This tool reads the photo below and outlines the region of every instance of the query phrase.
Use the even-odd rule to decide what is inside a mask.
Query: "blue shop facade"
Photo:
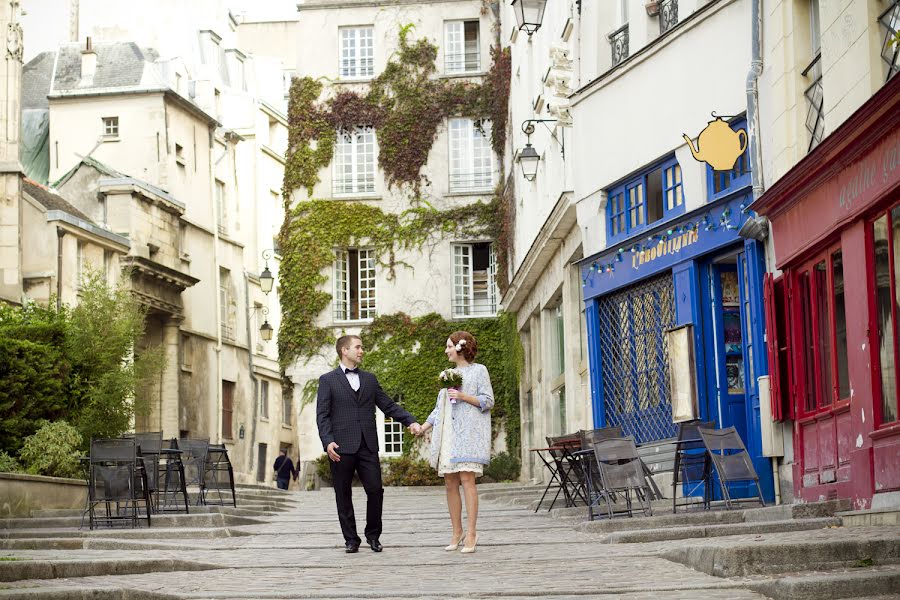
[[[639,444],[675,437],[677,428],[673,420],[666,331],[685,325],[693,325],[698,419],[715,422],[717,428],[735,426],[754,461],[766,502],[775,500],[771,459],[762,455],[758,377],[768,373],[763,296],[764,247],[761,242],[737,235],[749,215],[746,209],[752,201],[749,162],[745,152],[731,172],[707,171],[708,203],[689,212],[685,211],[680,169],[673,155],[607,190],[606,223],[607,249],[579,262],[583,282],[594,427],[619,426]],[[738,485],[730,492],[739,497],[743,490]]]

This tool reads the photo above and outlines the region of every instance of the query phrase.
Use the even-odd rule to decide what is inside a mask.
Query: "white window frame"
[[[494,161],[491,137],[492,124],[490,120],[475,120],[468,118],[452,118],[448,122],[449,140],[449,188],[450,192],[479,192],[491,190],[494,184]]]
[[[103,131],[103,136],[107,138],[115,138],[119,137],[119,117],[117,116],[102,117]]]
[[[228,234],[227,203],[225,183],[217,179],[215,181],[215,188],[217,208],[217,223],[219,234]]]
[[[270,419],[269,410],[269,384],[268,380],[262,379],[259,382],[259,396],[260,418],[266,420]]]
[[[286,427],[292,427],[293,396],[289,393],[285,393],[282,389],[282,425]]]
[[[377,149],[374,129],[369,126],[365,127],[357,127],[352,131],[338,130],[334,152],[332,176],[332,190],[334,196],[353,196],[375,194],[375,178]]]
[[[480,37],[480,22],[476,19],[470,20],[445,21],[445,35],[444,58],[446,74],[458,74],[479,72],[481,68]],[[467,23],[474,23],[476,29],[475,48],[474,52],[467,52],[465,35]]]
[[[374,77],[374,26],[365,26],[343,27],[339,28],[339,66],[338,71],[341,79],[366,79]]]
[[[81,290],[83,287],[83,279],[85,274],[86,260],[85,256],[86,242],[79,240],[76,245],[76,269],[74,286],[76,290]]]
[[[384,457],[398,457],[402,456],[403,441],[403,427],[402,423],[384,415],[381,411],[376,411],[377,415],[379,450],[380,455]]]
[[[472,317],[491,317],[497,315],[498,293],[496,281],[496,259],[495,246],[493,242],[481,242],[479,243],[454,243],[451,250],[453,279],[452,313],[453,318]],[[486,290],[484,295],[475,292],[474,247],[482,243],[489,243],[489,261],[487,271]],[[488,307],[487,311],[477,310],[484,305]]]
[[[335,322],[354,321],[370,321],[377,315],[377,306],[375,252],[372,248],[343,248],[335,250],[334,276],[334,318]],[[355,253],[356,259],[356,281],[350,282],[350,275],[352,271],[350,263]],[[355,285],[357,302],[355,314],[351,302]]]

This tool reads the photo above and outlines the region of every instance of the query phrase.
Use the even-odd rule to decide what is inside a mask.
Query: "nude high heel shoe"
[[[463,546],[461,550],[460,549],[460,553],[473,553],[475,552],[478,541],[478,534],[476,534],[474,543],[471,547],[467,546]]]
[[[455,551],[461,547],[464,543],[465,535],[463,534],[456,543],[449,545],[445,547],[445,551]]]

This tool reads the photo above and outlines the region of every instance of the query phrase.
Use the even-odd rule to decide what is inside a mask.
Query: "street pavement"
[[[747,600],[771,597],[757,590],[791,575],[776,567],[754,569],[757,574],[740,577],[717,577],[666,558],[674,551],[697,548],[781,547],[796,543],[883,539],[887,553],[897,552],[900,534],[897,528],[847,528],[830,526],[815,530],[636,543],[608,543],[604,535],[575,531],[576,520],[553,518],[543,510],[536,514],[527,507],[487,500],[480,502],[478,550],[472,554],[444,551],[451,538],[443,488],[387,488],[385,498],[383,553],[373,553],[364,543],[358,554],[345,554],[331,489],[314,492],[271,492],[283,509],[250,517],[259,523],[217,530],[164,528],[84,534],[72,530],[35,529],[34,549],[25,549],[24,530],[11,534],[0,551],[0,598],[58,599],[83,598],[134,600],[181,599],[404,598],[427,599],[478,598],[580,600],[585,598]],[[884,574],[900,581],[900,572],[890,559],[863,564],[867,575],[882,575],[880,592],[868,592],[865,578],[849,588],[884,599],[900,588],[884,587]],[[365,500],[361,488],[353,492],[360,533],[364,528]],[[820,573],[816,576],[857,575],[850,566]],[[83,547],[72,549],[48,549],[56,538]],[[814,591],[805,597],[846,597]],[[763,552],[751,560],[764,561]]]

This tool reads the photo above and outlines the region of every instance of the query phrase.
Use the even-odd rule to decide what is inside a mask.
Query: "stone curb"
[[[125,575],[161,572],[213,570],[220,567],[188,561],[178,561],[170,559],[139,559],[135,560],[85,560],[41,561],[27,560],[7,562],[0,562],[0,582],[12,582],[25,580],[67,578],[107,575]]]
[[[670,527],[632,531],[615,532],[610,534],[603,540],[607,543],[638,543],[699,538],[708,538],[735,535],[746,535],[800,531],[825,528],[831,526],[839,526],[842,522],[836,518],[822,518],[818,519],[791,520],[711,525],[692,527]]]

